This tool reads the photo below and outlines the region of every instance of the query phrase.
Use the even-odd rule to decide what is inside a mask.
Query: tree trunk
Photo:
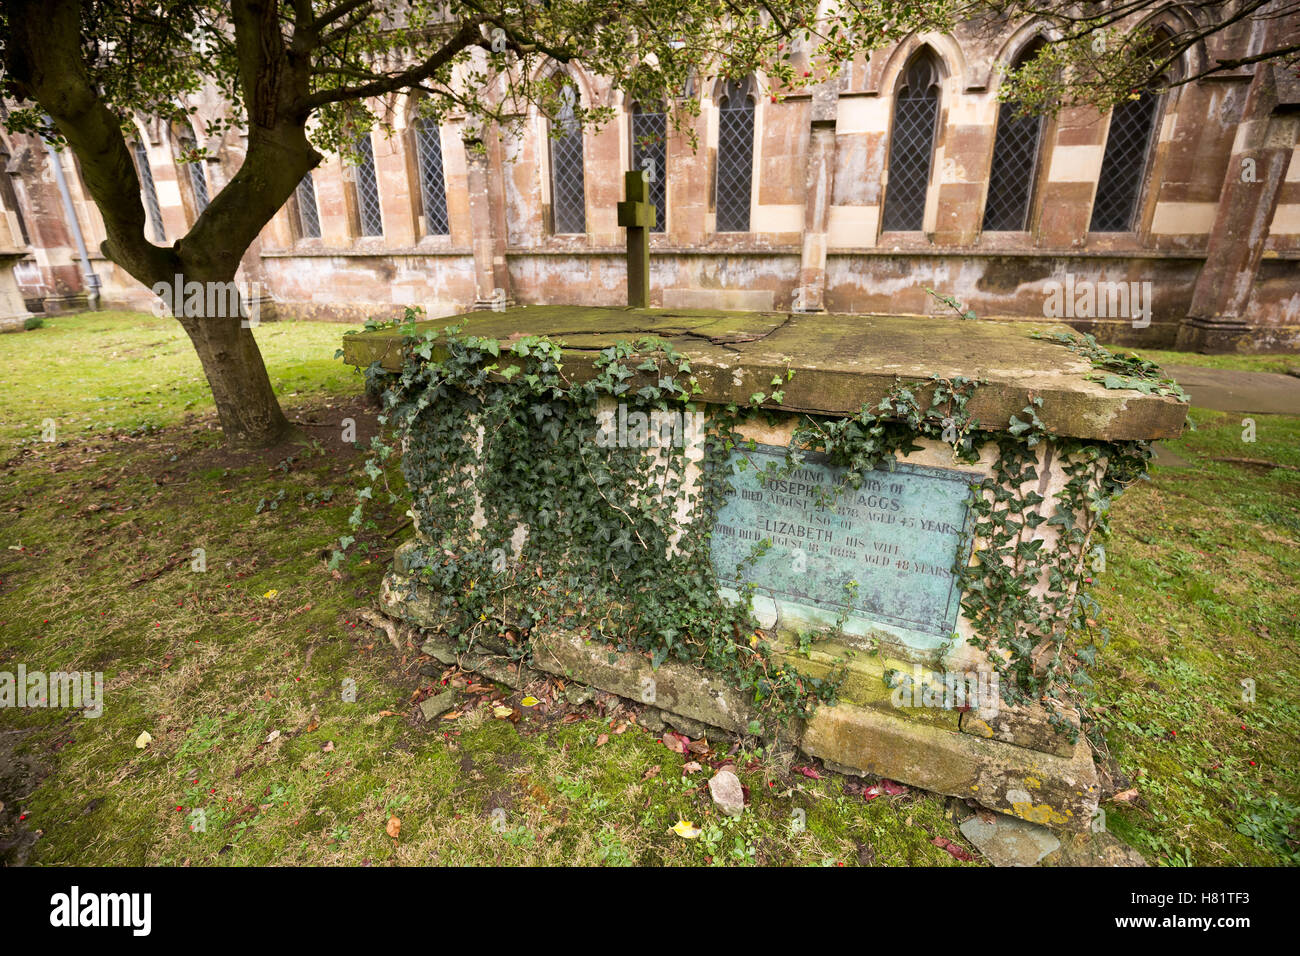
[[[250,328],[244,327],[240,318],[187,316],[180,319],[199,357],[213,396],[224,435],[231,446],[261,448],[275,445],[286,439],[293,431],[274,394],[264,362]]]

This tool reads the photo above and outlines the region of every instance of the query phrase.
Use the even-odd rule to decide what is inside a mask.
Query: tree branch
[[[146,217],[140,194],[140,181],[117,116],[103,103],[91,82],[82,53],[80,26],[81,6],[76,0],[6,0],[4,7],[11,34],[4,44],[7,71],[21,94],[43,107],[80,161],[86,187],[102,213],[107,236],[101,251],[135,278],[150,286],[176,272],[177,256],[173,250],[155,246],[145,238]]]
[[[304,175],[320,162],[320,155],[311,145],[305,133],[306,116],[298,113],[293,104],[309,89],[310,58],[291,54],[285,46],[275,0],[234,0],[232,12],[240,82],[248,112],[248,152],[239,170],[215,197],[176,247],[188,272],[202,278],[225,279],[233,277],[243,253],[290,196]]]
[[[480,42],[479,27],[487,20],[477,16],[465,22],[449,38],[440,49],[416,66],[384,77],[378,77],[370,82],[318,91],[299,98],[292,106],[293,112],[304,118],[316,109],[331,103],[382,96],[418,85],[452,61],[456,55]]]

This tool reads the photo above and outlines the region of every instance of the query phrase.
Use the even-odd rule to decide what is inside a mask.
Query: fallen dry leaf
[[[398,839],[401,827],[401,820],[393,815],[388,821],[386,828],[387,834],[394,839]]]
[[[662,737],[662,743],[672,751],[679,754],[686,754],[688,743],[685,738],[673,733],[669,732]]]
[[[694,839],[700,836],[702,831],[691,822],[680,819],[670,830],[683,839]]]
[[[596,746],[599,747],[603,746],[608,743],[609,739],[609,734],[603,733],[597,737],[596,742]]]
[[[661,765],[653,765],[644,772],[642,779],[647,780],[654,778],[661,772]]]
[[[964,848],[942,836],[936,836],[931,842],[935,845],[943,849],[955,858],[962,861],[968,862],[974,859],[971,853]]]
[[[1111,802],[1130,802],[1137,798],[1139,793],[1137,788],[1131,788],[1117,793],[1111,797]]]
[[[695,761],[691,761],[684,764],[683,768],[683,772],[687,774],[692,774],[700,771],[702,768],[701,764]]]

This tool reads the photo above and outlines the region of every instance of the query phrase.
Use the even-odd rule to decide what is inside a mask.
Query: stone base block
[[[802,653],[778,635],[775,644],[778,655],[793,668],[814,677],[827,677],[837,669],[842,675],[838,696],[842,701],[914,722],[1003,742],[1069,759],[1076,751],[1070,735],[1051,724],[1047,711],[1040,705],[1013,707],[996,696],[991,707],[987,699],[968,709],[939,706],[919,706],[923,694],[915,679],[914,664],[891,659],[885,655],[869,655],[833,641],[820,641]],[[906,705],[898,706],[895,692],[886,681],[886,671],[896,671],[895,680],[908,679],[915,689]],[[929,686],[942,691],[944,674],[927,670]],[[1079,724],[1077,713],[1063,708],[1065,719],[1077,730]],[[963,682],[966,688],[979,683],[978,675],[957,675],[976,679]]]
[[[618,652],[601,643],[587,641],[571,631],[547,630],[532,634],[533,667],[653,706],[668,714],[675,714],[738,734],[746,733],[750,723],[759,714],[742,693],[720,676],[707,673],[680,662],[666,661],[655,671],[646,657],[630,652]]]
[[[832,707],[819,707],[804,730],[799,746],[807,753],[843,769],[887,777],[928,790],[972,800],[991,809],[1056,829],[1079,831],[1088,828],[1097,806],[1100,792],[1090,749],[1081,737],[1069,759],[990,739],[986,740],[887,715],[869,708],[842,703]]]

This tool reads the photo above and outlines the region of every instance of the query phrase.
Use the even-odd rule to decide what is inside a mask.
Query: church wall
[[[1027,227],[1021,232],[984,231],[997,140],[1000,70],[1035,34],[1030,23],[990,36],[965,26],[954,36],[916,36],[856,61],[815,89],[783,92],[754,77],[752,191],[747,232],[718,231],[719,90],[708,80],[698,86],[702,114],[692,123],[700,148],[691,150],[685,133],[670,132],[666,148],[667,222],[651,238],[651,302],[665,308],[791,309],[929,314],[948,310],[925,289],[954,295],[983,318],[1067,321],[1108,341],[1136,345],[1275,350],[1300,344],[1300,152],[1294,103],[1260,99],[1258,74],[1245,70],[1175,88],[1159,104],[1129,232],[1090,232],[1112,122],[1092,109],[1068,108],[1044,121],[1029,194]],[[290,203],[266,228],[244,265],[245,278],[260,283],[283,315],[346,320],[394,316],[412,304],[438,316],[499,302],[607,304],[625,299],[624,237],[615,216],[631,154],[629,105],[598,78],[577,75],[583,101],[614,105],[614,120],[582,135],[585,233],[556,233],[548,119],[533,111],[507,130],[488,129],[483,151],[465,146],[465,121],[451,116],[440,128],[448,233],[430,236],[422,211],[420,169],[409,101],[384,107],[393,129],[371,134],[383,235],[360,236],[355,173],[331,157],[312,173],[321,236],[304,238]],[[883,231],[898,94],[909,63],[927,51],[937,65],[938,119],[920,229]],[[79,265],[49,179],[45,154],[15,136],[9,166],[37,223],[34,254],[54,305],[80,290]],[[1256,193],[1228,193],[1239,165],[1265,149],[1289,150],[1289,167],[1258,193],[1259,257],[1236,268],[1237,304],[1217,294],[1218,280],[1203,280],[1207,261],[1219,262],[1235,240],[1232,204]],[[187,167],[178,163],[174,132],[155,122],[138,123],[148,154],[168,243],[182,236],[198,214]],[[1125,284],[1145,292],[1149,315],[1049,314],[1048,286],[1068,280],[1076,284]],[[148,305],[149,293],[93,252],[107,304]],[[104,230],[74,163],[65,162],[77,216],[93,250]],[[232,133],[205,166],[213,195],[242,162],[242,141]],[[1221,55],[1247,40],[1234,34],[1197,56]],[[1188,320],[1215,328],[1215,336],[1186,338]],[[220,109],[209,94],[204,109]]]

